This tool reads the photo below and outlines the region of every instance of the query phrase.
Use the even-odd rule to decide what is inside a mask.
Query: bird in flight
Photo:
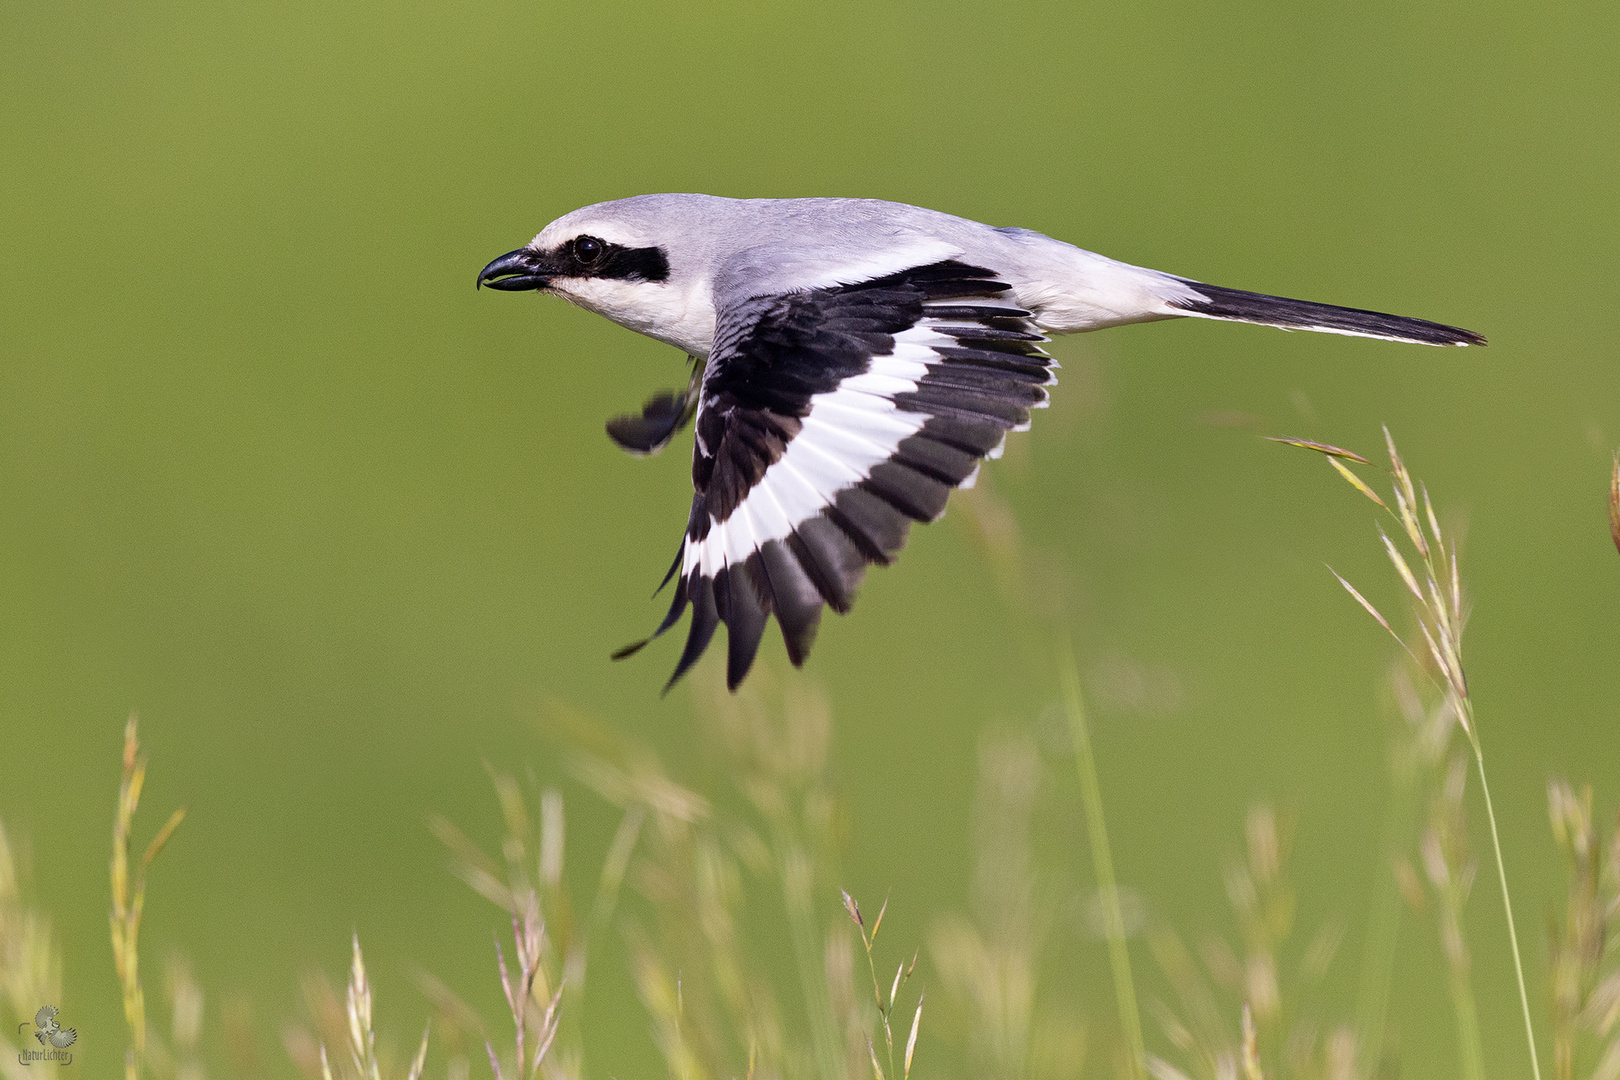
[[[1031,410],[1046,405],[1057,365],[1040,347],[1054,335],[1162,319],[1195,317],[1432,345],[1484,345],[1477,333],[1430,321],[1236,290],[1118,262],[1027,229],[991,226],[920,207],[865,198],[734,199],[695,194],[657,194],[590,205],[553,220],[531,242],[492,261],[476,277],[481,287],[552,294],[690,354],[694,368],[688,389],[653,396],[640,414],[608,421],[609,436],[631,453],[655,453],[695,419],[694,494],[683,542],[664,584],[676,582],[669,612],[650,638],[615,653],[627,657],[693,610],[687,640],[666,691],[699,659],[721,623],[727,626],[727,682],[733,691],[749,671],[770,615],[775,615],[794,665],[807,657],[825,605],[847,613],[868,565],[894,561],[912,523],[938,519],[953,488],[971,486],[982,459],[999,456],[1007,432],[1027,428]]]

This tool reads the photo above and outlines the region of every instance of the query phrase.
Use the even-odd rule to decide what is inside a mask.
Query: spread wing
[[[49,1034],[49,1040],[52,1046],[59,1049],[68,1047],[76,1041],[76,1028],[61,1028]]]
[[[682,550],[669,574],[677,580],[673,602],[655,637],[674,625],[691,605],[690,632],[670,686],[700,658],[721,622],[728,627],[728,685],[734,689],[750,669],[769,616],[777,616],[791,661],[799,666],[809,653],[824,605],[847,613],[868,564],[891,562],[904,545],[911,521],[929,522],[942,515],[950,489],[972,483],[981,458],[998,454],[1007,431],[1027,426],[1030,408],[1045,406],[1055,364],[1039,347],[1045,339],[992,271],[948,260],[849,285],[742,300],[720,311],[697,413],[693,472],[695,493]]]

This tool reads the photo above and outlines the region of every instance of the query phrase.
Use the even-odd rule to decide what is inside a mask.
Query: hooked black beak
[[[520,248],[498,257],[481,270],[477,276],[477,287],[487,286],[500,291],[522,291],[544,289],[553,275],[541,269],[539,254],[526,248]]]

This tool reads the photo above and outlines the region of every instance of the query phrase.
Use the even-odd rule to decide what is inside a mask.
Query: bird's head
[[[504,291],[536,291],[553,293],[620,324],[696,354],[707,353],[714,320],[709,278],[701,255],[678,243],[680,216],[661,202],[668,196],[646,196],[587,206],[556,219],[529,243],[490,262],[477,276],[478,285]]]

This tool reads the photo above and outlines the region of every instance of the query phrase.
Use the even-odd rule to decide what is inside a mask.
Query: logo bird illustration
[[[35,1023],[39,1030],[34,1033],[41,1044],[59,1049],[69,1047],[76,1039],[76,1028],[61,1028],[56,1019],[59,1011],[53,1006],[46,1005],[36,1013]]]

